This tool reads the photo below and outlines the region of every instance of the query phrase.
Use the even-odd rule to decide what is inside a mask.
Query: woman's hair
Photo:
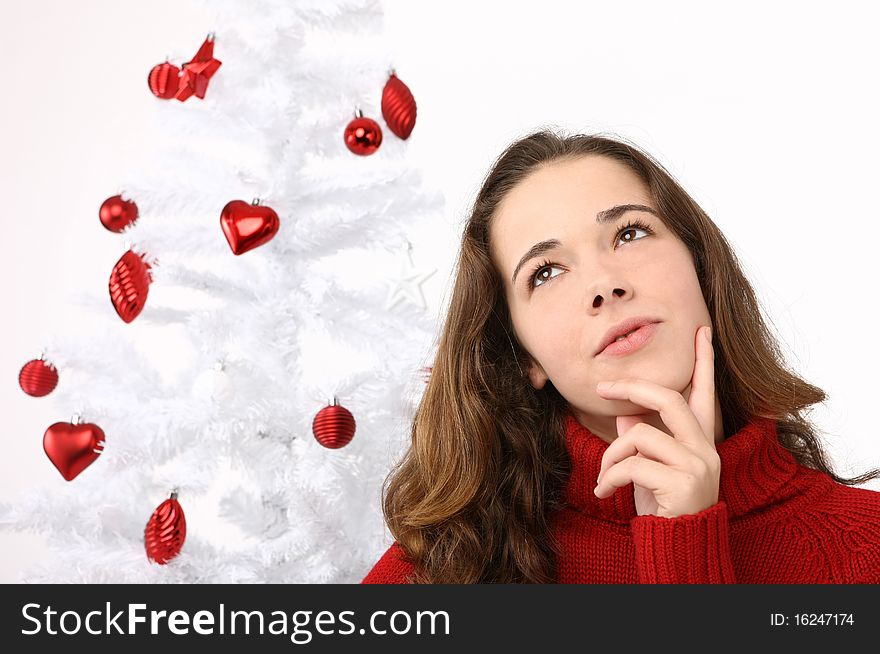
[[[737,432],[754,416],[776,419],[779,442],[803,465],[824,472],[841,484],[855,485],[880,476],[880,469],[851,479],[836,476],[805,413],[809,406],[826,400],[826,394],[788,369],[776,342],[762,318],[756,296],[727,240],[706,214],[660,163],[630,143],[597,135],[561,135],[543,129],[514,142],[498,157],[482,184],[463,233],[452,296],[427,387],[413,418],[410,448],[385,480],[383,510],[389,529],[414,566],[411,583],[554,583],[559,551],[549,528],[550,514],[561,506],[563,489],[572,468],[564,442],[564,417],[568,404],[550,381],[536,390],[525,374],[531,359],[516,338],[505,298],[503,281],[490,256],[489,227],[500,202],[519,182],[548,164],[593,155],[604,156],[626,165],[642,179],[665,224],[689,248],[713,326],[716,386],[726,436]]]

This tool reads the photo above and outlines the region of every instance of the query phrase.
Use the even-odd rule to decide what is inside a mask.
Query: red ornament
[[[314,418],[312,427],[314,436],[320,444],[327,448],[338,449],[348,444],[353,438],[356,426],[354,417],[347,409],[337,403],[335,396],[332,404],[322,408]]]
[[[153,67],[148,76],[148,84],[151,91],[156,97],[163,99],[170,99],[174,97],[178,90],[180,82],[180,69],[167,61]]]
[[[373,154],[380,146],[382,141],[382,132],[381,128],[377,122],[369,118],[364,117],[359,108],[356,112],[357,117],[348,124],[344,133],[344,140],[346,145],[351,152],[355,154],[364,156]]]
[[[100,427],[91,423],[82,424],[58,422],[50,426],[44,434],[43,443],[45,453],[66,480],[71,481],[93,462],[97,459],[102,452],[105,444],[105,436]]]
[[[407,139],[411,133],[415,125],[417,110],[414,98],[408,87],[400,80],[392,70],[383,90],[381,106],[383,117],[390,130],[401,139]]]
[[[214,37],[213,33],[208,36],[190,62],[184,64],[180,80],[180,84],[175,97],[180,101],[184,101],[194,94],[200,99],[204,99],[209,80],[221,66],[221,62],[213,57]]]
[[[233,200],[226,204],[221,213],[220,222],[224,234],[233,253],[239,255],[258,247],[271,240],[279,230],[280,224],[279,218],[276,212],[268,206],[259,205],[259,200],[254,200],[253,205],[241,200]]]
[[[99,218],[106,229],[113,232],[121,232],[128,226],[136,221],[139,215],[137,205],[132,201],[125,200],[119,195],[115,195],[105,200],[101,206],[99,213]]]
[[[115,265],[111,273],[109,284],[109,289],[111,301],[117,313],[124,322],[130,323],[139,315],[145,305],[151,280],[150,273],[151,266],[143,260],[143,256],[128,250]]]
[[[50,393],[56,386],[58,382],[58,373],[54,366],[44,361],[42,358],[29,361],[23,366],[19,375],[19,382],[20,386],[25,393],[34,397],[41,397]]]
[[[419,370],[422,374],[424,383],[428,384],[430,380],[430,377],[432,373],[432,367],[424,367]]]
[[[184,513],[180,504],[177,500],[177,492],[172,492],[170,497],[157,507],[152,514],[144,530],[144,544],[148,559],[158,564],[163,565],[179,554],[185,541],[186,533],[186,522]]]

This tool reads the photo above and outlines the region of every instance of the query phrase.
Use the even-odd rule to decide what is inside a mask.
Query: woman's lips
[[[642,326],[621,340],[612,342],[596,356],[622,356],[635,352],[651,340],[660,323],[651,323]]]

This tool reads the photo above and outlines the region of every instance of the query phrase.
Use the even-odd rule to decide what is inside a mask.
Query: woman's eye
[[[532,283],[533,287],[537,287],[541,285],[546,281],[553,278],[555,276],[544,276],[544,272],[556,268],[554,269],[561,270],[558,266],[553,265],[552,263],[548,263],[540,266],[535,272],[532,278]],[[540,279],[541,283],[535,283]]]
[[[631,231],[642,231],[647,234],[651,233],[646,229],[641,227],[634,226],[630,226],[624,228],[618,232],[618,241],[621,234],[627,233]],[[634,237],[623,241],[626,243],[631,242],[635,240],[640,240]]]

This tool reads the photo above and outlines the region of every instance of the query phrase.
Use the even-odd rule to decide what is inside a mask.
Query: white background
[[[828,393],[829,401],[812,412],[840,474],[853,475],[880,464],[880,437],[872,411],[878,355],[873,341],[877,284],[876,154],[880,139],[877,82],[878,47],[869,3],[741,2],[722,9],[700,2],[481,2],[457,0],[442,3],[387,0],[386,34],[397,57],[391,63],[416,96],[419,117],[408,150],[428,182],[446,194],[449,244],[436,254],[440,271],[423,286],[430,303],[438,308],[448,288],[455,244],[468,207],[490,163],[510,141],[544,124],[582,132],[613,132],[632,139],[661,160],[725,232],[750,277],[795,370]],[[0,398],[4,418],[0,462],[0,500],[8,501],[19,491],[56,480],[57,472],[42,453],[42,434],[50,423],[71,418],[52,414],[41,400],[23,395],[16,382],[20,367],[40,353],[45,335],[71,327],[70,294],[86,289],[105,294],[109,271],[122,252],[118,236],[102,229],[96,215],[101,202],[116,192],[119,174],[147,145],[138,129],[158,102],[147,90],[146,73],[170,51],[195,50],[209,31],[217,30],[218,56],[222,61],[222,32],[204,8],[182,0],[150,2],[31,0],[0,4],[0,79],[4,88],[0,125],[2,203]],[[14,581],[20,569],[48,554],[39,535],[0,532],[0,582]]]

